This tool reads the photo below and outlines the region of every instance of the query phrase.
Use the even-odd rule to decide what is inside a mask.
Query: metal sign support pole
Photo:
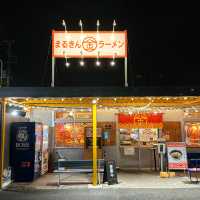
[[[2,120],[1,129],[1,154],[0,158],[1,156],[0,163],[1,161],[0,168],[0,189],[2,189],[3,185],[3,172],[4,168],[5,148],[6,126],[6,101],[7,100],[3,99],[1,105],[1,122]]]
[[[0,59],[1,69],[0,68],[1,72],[0,73],[1,73],[0,86],[1,88],[3,84],[3,61],[4,60]]]
[[[125,78],[124,76],[125,80],[125,87],[128,87],[128,77],[127,64],[127,57],[125,57],[124,64],[124,74]]]
[[[55,83],[55,59],[56,58],[52,57],[52,74],[51,87],[54,87]]]
[[[96,104],[93,104],[92,107],[93,124],[93,181],[92,179],[93,186],[96,186],[97,184],[97,120],[96,116],[97,106]]]

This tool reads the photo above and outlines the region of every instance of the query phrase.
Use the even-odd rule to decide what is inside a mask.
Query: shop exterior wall
[[[53,112],[48,110],[43,110],[33,109],[31,112],[30,117],[30,121],[36,122],[40,122],[44,124],[50,126],[48,127],[53,127],[54,125],[54,119],[53,121],[54,115],[53,117]]]
[[[118,137],[116,137],[116,145],[112,145],[104,146],[103,148],[104,154],[106,159],[115,160],[116,162],[117,167],[118,165],[118,160],[117,151]],[[97,111],[97,121],[100,122],[105,122],[107,121],[114,122],[116,121],[116,117],[115,112],[111,111]]]
[[[163,121],[179,122],[181,123],[181,136],[183,143],[185,140],[184,125],[184,112],[181,110],[176,111],[174,110],[169,110],[171,111],[166,111],[163,115]]]

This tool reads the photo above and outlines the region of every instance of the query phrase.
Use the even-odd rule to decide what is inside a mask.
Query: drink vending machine
[[[42,165],[42,157],[43,135],[43,125],[42,123],[30,122],[17,122],[11,124],[11,128],[10,155],[10,162],[12,169],[12,177],[16,182],[19,181],[33,181],[33,180],[41,175]]]

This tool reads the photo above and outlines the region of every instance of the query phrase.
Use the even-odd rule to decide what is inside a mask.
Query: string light
[[[96,104],[97,102],[96,98],[95,100],[94,98],[92,101],[93,104]]]

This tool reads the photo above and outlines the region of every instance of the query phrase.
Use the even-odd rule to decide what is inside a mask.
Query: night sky
[[[129,86],[155,86],[200,85],[199,66],[200,62],[199,55],[199,39],[200,35],[199,26],[199,13],[197,4],[185,3],[182,1],[159,1],[160,3],[153,1],[111,1],[107,0],[91,1],[66,0],[64,1],[54,1],[54,5],[47,2],[16,1],[17,3],[8,2],[1,5],[0,22],[0,41],[10,40],[14,41],[13,45],[12,54],[17,57],[17,63],[10,66],[12,78],[11,83],[12,86],[50,86],[51,70],[51,29],[63,30],[62,24],[62,18],[66,20],[68,30],[79,30],[78,23],[81,18],[83,21],[85,30],[96,30],[96,20],[99,19],[101,24],[100,30],[112,30],[112,23],[114,18],[117,23],[116,30],[128,30],[128,60]],[[95,60],[88,60],[85,68],[81,68],[76,59],[70,61],[71,65],[69,69],[66,69],[63,59],[59,59],[56,64],[56,86],[123,86],[123,60],[117,60],[117,65],[113,68],[109,66],[109,60],[103,60],[101,69],[94,66]],[[6,60],[6,55],[1,45],[0,57]]]

